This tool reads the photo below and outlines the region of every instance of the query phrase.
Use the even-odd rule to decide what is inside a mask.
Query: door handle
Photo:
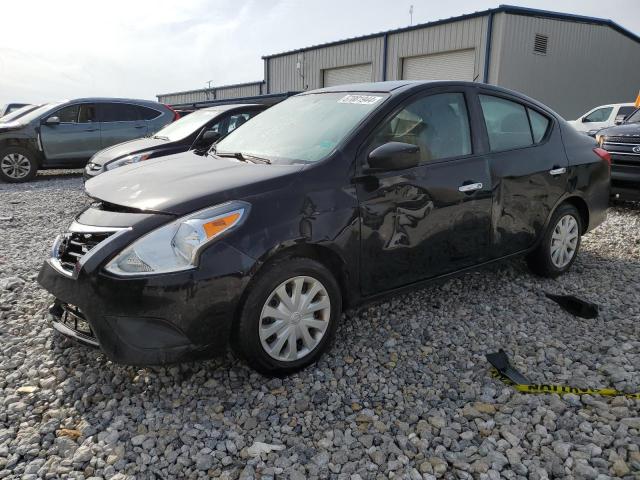
[[[561,167],[559,168],[555,168],[549,171],[549,174],[553,176],[561,175],[563,174],[567,171],[565,167]]]
[[[145,126],[143,125],[136,125],[135,127],[136,129],[145,128]]]
[[[92,128],[94,129],[87,129],[84,131],[88,132],[92,132],[97,131],[99,130],[96,128]]]
[[[459,186],[458,190],[461,192],[467,193],[482,189],[484,184],[480,183],[473,183],[471,184],[463,185]]]

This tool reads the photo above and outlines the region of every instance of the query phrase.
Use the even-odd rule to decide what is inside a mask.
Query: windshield
[[[216,145],[216,152],[221,154],[230,152],[272,160],[284,163],[303,162],[315,162],[326,158],[367,115],[382,104],[387,94],[353,93],[327,93],[309,94],[292,97],[272,107],[259,115],[239,129],[230,134]]]
[[[39,107],[35,105],[28,105],[23,107],[22,107],[11,112],[1,117],[0,118],[0,122],[7,122],[12,121],[24,115],[30,111]]]
[[[45,104],[22,116],[18,119],[20,124],[26,124],[37,118],[41,115],[45,114],[45,113],[50,111],[62,104],[62,102],[58,103]]]
[[[164,138],[170,141],[177,141],[185,138],[201,128],[212,119],[220,115],[221,111],[219,110],[198,110],[166,126],[154,135],[155,138]]]
[[[624,123],[635,123],[640,122],[640,109],[636,109],[635,112],[630,115],[626,118]]]

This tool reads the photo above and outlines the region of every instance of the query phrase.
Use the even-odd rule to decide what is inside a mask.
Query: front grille
[[[604,139],[604,143],[609,143],[614,142],[619,143],[623,143],[640,144],[640,136],[606,136]]]
[[[68,232],[63,235],[56,253],[54,253],[62,268],[70,273],[74,271],[79,261],[91,250],[115,232]]]

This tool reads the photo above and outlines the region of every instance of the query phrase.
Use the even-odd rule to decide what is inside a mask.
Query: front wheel
[[[19,147],[9,147],[0,151],[0,180],[11,183],[19,183],[28,181],[36,176],[38,165],[34,153],[27,149]]]
[[[285,258],[269,266],[249,288],[234,334],[233,345],[236,352],[254,369],[264,374],[278,376],[292,373],[316,361],[329,346],[341,314],[342,302],[340,289],[332,273],[320,263],[307,258]]]
[[[583,230],[582,219],[579,212],[573,205],[563,203],[554,213],[542,240],[536,249],[528,255],[527,262],[530,269],[538,275],[550,278],[554,278],[566,272],[571,266],[575,260],[580,246],[581,236]]]

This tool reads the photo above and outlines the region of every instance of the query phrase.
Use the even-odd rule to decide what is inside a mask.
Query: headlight
[[[599,145],[597,146],[601,146],[604,140],[604,135],[602,134],[597,134],[595,135],[596,143]]]
[[[149,158],[151,154],[149,153],[144,154],[130,155],[106,164],[105,166],[106,170],[110,170],[124,166],[129,164],[136,163],[143,161]]]
[[[165,273],[186,270],[196,267],[200,251],[208,244],[223,234],[239,227],[244,221],[250,211],[250,204],[239,201],[233,201],[202,210],[176,220],[145,235],[126,248],[107,264],[106,270],[117,275],[132,275]]]

